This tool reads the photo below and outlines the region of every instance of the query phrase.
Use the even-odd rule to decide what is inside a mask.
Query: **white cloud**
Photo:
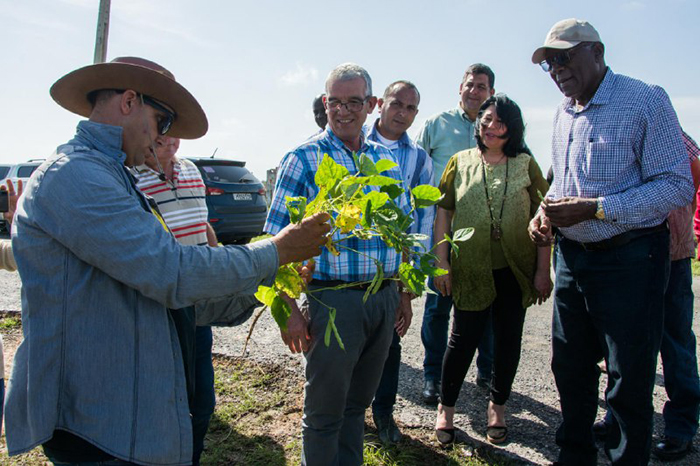
[[[279,78],[280,83],[285,86],[292,86],[303,85],[317,81],[318,77],[318,70],[311,66],[307,66],[297,62],[295,69],[291,70],[287,72]]]
[[[640,11],[646,9],[646,5],[642,2],[638,1],[631,1],[621,5],[621,9],[624,11]]]

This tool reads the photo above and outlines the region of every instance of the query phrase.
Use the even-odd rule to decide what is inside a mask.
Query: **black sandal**
[[[437,440],[441,446],[445,446],[452,445],[455,441],[456,436],[455,433],[455,428],[450,428],[448,429],[436,429],[435,431]]]
[[[494,444],[500,444],[504,443],[507,439],[507,426],[488,426],[486,437],[489,443]]]

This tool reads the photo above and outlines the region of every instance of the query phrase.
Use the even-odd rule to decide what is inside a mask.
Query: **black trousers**
[[[487,326],[489,316],[491,314],[494,338],[494,347],[493,378],[491,382],[490,400],[497,405],[504,405],[510,396],[513,381],[519,364],[525,310],[522,306],[522,294],[518,283],[510,268],[492,270],[497,296],[490,306],[480,311],[466,311],[455,309],[450,336],[442,367],[441,402],[444,406],[453,407],[456,403],[460,390],[475,353],[477,347]]]

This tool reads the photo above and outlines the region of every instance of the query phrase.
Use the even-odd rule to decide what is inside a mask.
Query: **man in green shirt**
[[[475,121],[481,104],[494,93],[495,74],[487,65],[476,63],[467,68],[459,88],[460,101],[457,107],[435,115],[428,119],[420,130],[415,142],[424,148],[433,161],[435,182],[439,182],[449,159],[456,153],[476,146],[474,131]],[[425,351],[423,400],[429,404],[437,404],[442,362],[447,343],[447,338],[450,310],[452,306],[452,296],[444,297],[438,294],[427,294],[421,332],[421,337]],[[477,384],[486,388],[491,381],[492,351],[492,331],[486,331],[479,347]],[[428,285],[435,291],[431,278]]]

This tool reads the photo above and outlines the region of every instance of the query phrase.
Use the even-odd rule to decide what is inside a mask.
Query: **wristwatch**
[[[597,198],[596,202],[597,206],[595,214],[595,218],[599,219],[600,220],[604,220],[605,218],[605,213],[603,209],[603,207],[602,198]]]

